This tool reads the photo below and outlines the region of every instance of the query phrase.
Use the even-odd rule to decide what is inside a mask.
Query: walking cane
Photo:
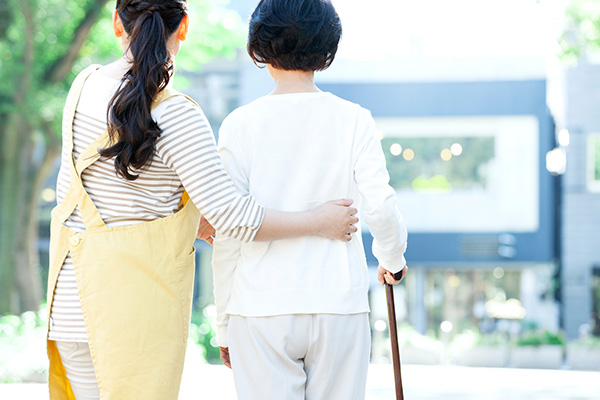
[[[395,306],[394,299],[393,286],[385,282],[386,292],[390,337],[391,341],[392,355],[395,382],[396,400],[404,400],[401,374],[400,357],[398,339]],[[402,270],[393,275],[395,280],[400,280],[403,274]]]

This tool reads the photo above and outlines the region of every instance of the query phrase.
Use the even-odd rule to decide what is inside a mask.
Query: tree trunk
[[[22,249],[23,256],[26,262],[22,268],[17,268],[15,277],[18,290],[20,294],[20,304],[22,310],[34,310],[38,308],[43,298],[42,282],[41,278],[38,243],[39,235],[39,224],[40,194],[47,179],[52,171],[57,158],[60,153],[60,147],[58,141],[48,144],[45,150],[44,156],[40,163],[31,169],[27,197],[27,213],[24,219],[24,225],[27,228],[22,231],[24,236],[22,243],[25,244]]]
[[[0,237],[0,314],[9,313],[20,313],[31,310],[37,310],[43,298],[38,248],[38,232],[40,199],[39,195],[59,154],[60,148],[57,140],[46,147],[42,160],[37,162],[32,159],[33,147],[33,130],[24,116],[15,113],[9,115],[1,136],[2,142],[1,172]]]
[[[15,268],[18,264],[16,249],[22,236],[21,232],[23,228],[22,224],[24,188],[22,183],[25,179],[24,169],[20,157],[22,153],[23,145],[30,139],[21,134],[24,121],[16,111],[7,115],[2,138],[2,146],[0,190],[0,194],[2,201],[0,205],[0,313],[16,312],[20,311],[18,293],[15,289]]]
[[[60,151],[58,139],[45,146],[43,159],[37,163],[32,162],[29,169],[25,195],[27,200],[24,208],[26,212],[23,218],[23,225],[26,229],[21,230],[23,236],[19,243],[17,254],[17,260],[22,258],[23,262],[15,271],[16,286],[19,293],[21,311],[38,309],[43,297],[38,244],[39,234],[39,224],[40,194],[45,182],[52,170]]]

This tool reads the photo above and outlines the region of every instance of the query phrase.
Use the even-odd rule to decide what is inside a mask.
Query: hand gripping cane
[[[389,325],[392,353],[392,357],[395,382],[396,400],[404,400],[401,374],[400,357],[398,339],[396,317],[393,288],[393,286],[385,282],[387,303]],[[395,280],[400,280],[403,274],[402,270],[393,275]]]

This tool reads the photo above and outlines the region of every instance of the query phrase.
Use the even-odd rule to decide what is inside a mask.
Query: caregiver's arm
[[[319,235],[327,238],[349,240],[344,234],[357,231],[351,224],[356,222],[356,209],[345,207],[343,202],[334,203],[329,202],[310,211],[298,212],[284,212],[263,208],[247,191],[247,186],[239,184],[240,176],[228,176],[219,155],[211,128],[201,110],[182,96],[177,96],[162,103],[154,110],[162,133],[156,144],[157,154],[169,168],[176,172],[189,196],[205,218],[219,233],[248,243],[256,238],[263,241],[311,235]]]
[[[269,241],[300,236],[311,235],[317,235],[329,238],[350,241],[352,236],[348,233],[354,233],[358,229],[353,225],[359,221],[356,216],[357,210],[350,206],[353,200],[347,200],[343,199],[325,203],[311,211],[303,212],[284,212],[270,209],[266,209],[264,219],[254,239],[256,241]]]
[[[270,241],[302,235],[310,235],[314,234],[335,239],[350,241],[351,237],[350,233],[354,233],[358,229],[353,225],[359,221],[355,214],[357,209],[349,207],[353,201],[344,199],[326,203],[309,212],[283,212],[266,208],[263,221],[254,239],[256,241]],[[213,237],[216,233],[215,228],[202,216],[196,237],[213,245]]]

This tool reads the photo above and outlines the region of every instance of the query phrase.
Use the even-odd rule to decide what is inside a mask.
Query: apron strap
[[[97,217],[93,211],[95,207],[91,201],[86,201],[81,190],[83,186],[81,182],[80,177],[76,172],[74,163],[73,152],[73,124],[77,106],[85,83],[90,75],[98,69],[101,65],[91,65],[79,74],[76,78],[68,94],[63,115],[63,123],[62,127],[63,139],[63,143],[70,156],[70,160],[69,165],[70,169],[71,181],[69,188],[63,200],[53,211],[54,216],[63,224],[79,205],[86,229],[105,226],[96,209]],[[91,202],[92,210],[84,211],[83,208],[87,209]]]
[[[72,127],[77,106],[85,83],[90,75],[102,66],[98,64],[94,64],[83,70],[75,79],[68,94],[63,114],[62,126],[63,140],[69,151],[72,155],[73,146]]]
[[[63,120],[63,133],[65,137],[65,143],[71,155],[70,159],[71,184],[65,197],[59,206],[55,207],[54,214],[63,224],[78,206],[84,223],[87,230],[106,227],[98,210],[83,185],[81,178],[82,172],[100,158],[99,149],[106,148],[111,144],[107,129],[80,154],[76,162],[73,156],[73,122],[77,106],[86,80],[100,66],[90,66],[77,77],[69,94]],[[167,88],[160,92],[153,102],[152,109],[162,102],[170,98],[181,94],[173,89]],[[190,197],[184,192],[182,199],[184,206]],[[186,96],[191,101],[198,106],[193,100]]]
[[[99,150],[105,148],[109,147],[111,144],[107,129],[102,134],[83,151],[80,155],[75,164],[75,169],[77,174],[81,177],[82,172],[88,167],[100,158]]]

